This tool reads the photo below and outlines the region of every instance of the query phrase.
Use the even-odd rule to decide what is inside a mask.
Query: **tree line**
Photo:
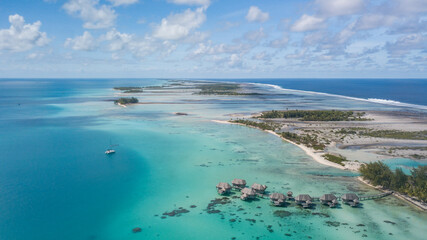
[[[273,111],[263,112],[260,118],[297,118],[302,121],[364,121],[369,119],[362,118],[365,114],[365,112],[342,111],[336,110],[293,110],[281,111],[271,110]]]
[[[378,185],[383,186],[383,188],[392,190],[412,196],[417,198],[425,202],[427,201],[427,166],[420,166],[412,169],[410,175],[406,175],[401,168],[398,168],[393,172],[387,165],[379,161],[362,165],[359,170],[363,178],[370,181],[374,185]]]

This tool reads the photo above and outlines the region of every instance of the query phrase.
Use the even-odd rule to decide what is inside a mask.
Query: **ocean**
[[[271,96],[255,97],[208,96],[200,96],[187,93],[177,94],[142,93],[138,97],[141,102],[171,104],[145,104],[123,108],[114,105],[111,100],[120,96],[112,88],[116,86],[149,86],[166,84],[166,79],[0,79],[0,240],[98,239],[102,240],[129,239],[386,239],[425,239],[427,215],[392,197],[362,203],[364,207],[356,209],[345,206],[335,210],[317,205],[313,211],[291,206],[281,209],[270,206],[268,198],[246,203],[232,197],[228,203],[219,201],[215,186],[219,182],[243,177],[250,184],[257,182],[268,185],[270,191],[305,193],[315,196],[331,192],[339,194],[353,191],[365,196],[377,192],[355,181],[355,174],[323,166],[309,158],[302,150],[267,133],[246,127],[216,123],[211,120],[227,120],[235,113],[248,113],[271,109],[289,108],[323,109],[404,110],[424,112],[427,101],[422,90],[426,90],[427,80],[363,80],[349,79],[347,85],[337,80],[279,79],[256,80],[228,79],[223,81],[262,83],[259,87],[271,92]],[[109,143],[119,144],[114,155],[106,156],[104,152]],[[363,101],[357,98],[393,100],[388,102]],[[189,116],[176,116],[174,112],[186,112]],[[136,227],[142,228],[138,234],[131,231]],[[399,161],[396,165],[405,165],[406,161]],[[403,89],[404,81],[411,83]]]

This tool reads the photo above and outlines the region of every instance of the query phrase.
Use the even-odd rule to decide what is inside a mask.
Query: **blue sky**
[[[392,0],[384,1],[360,0],[201,0],[1,0],[0,5],[0,77],[167,77],[190,78],[326,78],[331,77],[376,78],[386,77],[401,78],[427,78],[427,0]]]

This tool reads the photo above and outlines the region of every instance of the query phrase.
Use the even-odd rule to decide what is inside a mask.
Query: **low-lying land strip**
[[[143,88],[141,87],[115,87],[112,89],[122,91],[124,93],[141,93],[143,92]]]
[[[365,112],[344,111],[330,110],[295,110],[279,111],[273,110],[271,111],[263,112],[259,118],[267,119],[276,118],[284,118],[286,119],[293,118],[297,119],[301,121],[367,121],[371,119],[363,118],[361,117],[365,115]]]

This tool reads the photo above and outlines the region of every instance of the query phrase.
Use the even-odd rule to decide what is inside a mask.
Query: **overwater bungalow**
[[[240,189],[242,189],[246,187],[246,181],[243,179],[234,179],[232,182],[233,187]]]
[[[357,207],[358,206],[360,202],[359,203],[359,198],[356,194],[352,193],[348,193],[343,195],[342,196],[341,198],[344,203],[349,205],[353,207]]]
[[[239,197],[243,200],[245,200],[254,199],[256,196],[256,192],[251,188],[243,188],[241,191],[241,197]]]
[[[273,193],[271,194],[270,195],[270,199],[273,204],[273,205],[277,206],[281,206],[284,205],[284,204],[286,200],[286,196],[284,194],[280,193]]]
[[[267,187],[266,185],[262,185],[257,183],[255,183],[250,187],[254,190],[255,190],[256,193],[263,194],[265,191]]]
[[[301,194],[296,197],[295,196],[295,200],[296,204],[303,206],[305,208],[307,208],[311,206],[312,202],[312,198],[307,194]]]
[[[338,205],[337,197],[335,195],[331,194],[324,194],[320,199],[321,203],[325,205],[329,205],[331,207],[336,207],[337,203]]]
[[[229,183],[221,182],[216,185],[216,186],[218,193],[221,194],[221,195],[230,193],[231,189],[231,185]]]

